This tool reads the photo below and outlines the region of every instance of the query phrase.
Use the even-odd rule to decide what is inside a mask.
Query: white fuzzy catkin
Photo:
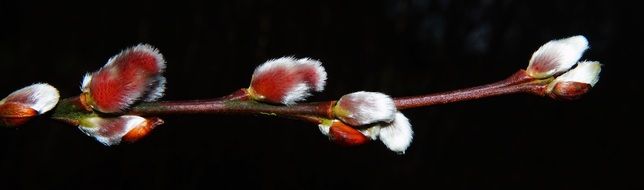
[[[382,142],[391,150],[399,153],[404,154],[406,150],[410,145],[413,139],[413,131],[410,123],[408,119],[401,113],[397,111],[394,121],[387,125],[380,127],[379,133],[379,137]]]
[[[588,49],[588,40],[583,36],[579,35],[563,39],[549,41],[534,52],[529,62],[529,65],[527,69],[528,74],[536,78],[546,78],[568,70],[580,59],[584,51]],[[534,68],[546,68],[549,70],[543,71],[539,71]]]
[[[339,100],[334,109],[337,112],[336,115],[339,119],[352,126],[358,126],[380,122],[391,122],[394,118],[395,114],[397,111],[392,98],[385,94],[377,92],[370,92],[360,91],[345,95]]]
[[[106,146],[116,145],[120,143],[123,137],[133,129],[146,121],[143,117],[131,115],[125,115],[115,118],[103,118],[97,117],[89,118],[85,119],[83,123],[87,124],[88,126],[79,125],[79,128],[82,132],[91,137],[93,137],[98,141]],[[109,125],[109,122],[119,122],[116,120],[126,120],[123,126],[119,125]],[[108,128],[105,127],[112,127]]]
[[[555,79],[554,83],[559,82],[557,81],[565,82],[567,81],[584,83],[589,84],[593,86],[598,82],[599,78],[599,74],[601,71],[601,64],[596,61],[584,61],[579,63],[578,63],[577,67],[563,74]]]
[[[166,78],[160,75],[158,75],[154,80],[154,82],[150,84],[149,91],[145,93],[145,98],[144,96],[143,101],[148,102],[156,101],[157,100],[164,96],[166,82]]]
[[[42,114],[54,108],[58,102],[60,97],[58,90],[54,87],[48,84],[44,83],[38,83],[23,88],[13,92],[7,96],[7,97],[0,101],[0,104],[6,102],[15,102],[23,104],[35,110],[40,114]],[[19,97],[27,97],[25,99]]]
[[[285,93],[285,95],[282,99],[282,103],[286,105],[293,105],[297,103],[295,102],[302,101],[303,101],[310,96],[311,96],[310,90],[311,88],[304,83],[298,83],[296,84],[290,88],[289,92]]]

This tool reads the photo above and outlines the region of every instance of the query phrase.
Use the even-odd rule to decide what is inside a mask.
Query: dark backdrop
[[[578,101],[563,102],[527,95],[513,95],[405,111],[417,134],[406,155],[396,155],[379,142],[352,148],[335,146],[320,134],[316,126],[296,121],[255,116],[198,115],[165,117],[166,123],[140,142],[107,148],[72,127],[41,118],[19,128],[0,128],[0,189],[276,189],[486,189],[490,188],[535,189],[623,189],[641,187],[644,177],[641,166],[644,131],[640,119],[643,93],[641,79],[642,14],[637,6],[611,1],[447,1],[304,1],[265,1],[96,2],[72,3],[19,1],[11,2],[2,0],[0,7],[0,96],[38,81],[47,82],[57,87],[63,97],[76,96],[83,73],[97,69],[121,49],[140,43],[149,43],[159,48],[168,61],[166,100],[213,98],[247,86],[254,67],[268,59],[288,55],[321,59],[329,74],[327,90],[311,100],[329,100],[357,90],[377,91],[396,96],[412,95],[449,90],[497,81],[526,66],[533,51],[548,40],[583,34],[589,39],[591,48],[582,59],[601,61],[604,65],[600,81],[590,93]]]

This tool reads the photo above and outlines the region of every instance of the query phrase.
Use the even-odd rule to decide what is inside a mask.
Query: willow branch
[[[249,99],[246,91],[243,89],[221,98],[210,100],[166,101],[143,103],[134,106],[121,115],[155,116],[185,114],[237,114],[277,116],[309,121],[317,121],[316,118],[334,118],[332,109],[336,101],[329,101],[306,103],[302,103],[290,106],[276,105],[259,102]],[[480,86],[458,90],[424,95],[394,98],[394,103],[399,110],[473,100],[489,97],[519,93],[529,93],[543,96],[545,87],[553,79],[546,79],[538,80],[527,76],[522,69],[512,76],[498,82]],[[80,113],[95,114],[101,114],[83,109],[78,97],[65,99],[54,114],[53,119],[65,121],[73,124],[74,117]]]

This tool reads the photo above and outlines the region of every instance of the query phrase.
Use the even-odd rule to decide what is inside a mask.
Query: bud
[[[148,135],[155,127],[160,125],[164,123],[164,121],[159,118],[149,118],[141,124],[129,131],[122,139],[124,141],[132,143],[137,141]]]
[[[352,126],[358,126],[376,123],[379,122],[384,122],[388,123],[392,121],[397,111],[392,98],[385,94],[376,92],[369,92],[361,91],[345,95],[341,97],[333,108],[333,112],[336,117],[346,123]]]
[[[574,100],[579,98],[586,93],[593,87],[589,84],[577,82],[558,82],[556,83],[555,83],[553,88],[550,93],[548,93],[549,96],[554,99],[567,100]]]
[[[88,106],[101,112],[108,113],[118,112],[128,108],[132,104],[138,100],[153,101],[163,96],[165,85],[165,78],[161,75],[165,67],[165,60],[158,50],[149,45],[141,44],[125,50],[109,59],[107,64],[99,70],[91,74],[86,74],[83,80],[81,89],[83,93],[82,98],[83,102]]]
[[[321,132],[325,135],[329,136],[333,142],[343,145],[357,145],[366,143],[367,139],[375,140],[379,139],[391,150],[400,154],[404,154],[406,150],[410,145],[413,139],[413,131],[409,121],[401,112],[395,112],[395,119],[388,123],[380,122],[365,129],[358,130],[353,127],[338,120],[326,120],[318,125]]]
[[[534,52],[530,60],[527,70],[528,75],[535,78],[547,78],[566,71],[570,69],[581,57],[583,53],[588,47],[588,40],[583,36],[580,35],[558,40],[553,40],[541,46],[538,50]]]
[[[96,140],[107,146],[119,144],[123,140],[130,142],[135,141],[147,135],[155,127],[163,123],[161,119],[155,118],[147,119],[139,116],[129,115],[124,115],[122,116],[110,118],[94,117],[85,118],[80,121],[79,129],[89,136],[96,138]]]
[[[379,137],[382,142],[391,150],[399,153],[404,154],[406,150],[410,145],[413,139],[413,131],[410,122],[402,113],[398,112],[395,115],[395,119],[391,123],[384,125],[380,126]]]
[[[40,114],[42,114],[54,108],[58,102],[59,98],[59,94],[58,90],[50,85],[42,83],[34,84],[16,91],[10,94],[5,98],[0,101],[0,124],[7,126],[17,126],[26,123],[31,118]]]
[[[326,123],[318,125],[322,133],[329,136],[330,140],[337,144],[347,146],[351,146],[360,145],[366,143],[369,139],[361,132],[353,128],[338,120],[331,120]]]
[[[0,125],[5,126],[17,126],[22,125],[28,121],[33,117],[37,116],[38,112],[35,110],[22,104],[12,102],[0,104]]]
[[[561,75],[554,80],[548,85],[547,90],[547,94],[551,97],[557,99],[570,100],[578,98],[584,94],[588,91],[597,83],[599,79],[599,75],[601,71],[601,63],[594,61],[586,61],[578,63],[577,67]]]
[[[298,101],[302,101],[311,96],[311,91],[315,91],[319,92],[323,90],[327,79],[327,74],[319,61],[307,58],[299,59],[292,57],[282,57],[282,58],[270,60],[257,67],[253,73],[250,86],[247,91],[253,99],[270,103],[276,103],[290,105],[294,104]]]

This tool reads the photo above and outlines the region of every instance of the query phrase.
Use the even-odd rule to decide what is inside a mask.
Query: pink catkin
[[[149,52],[137,51],[131,51],[119,57],[115,61],[115,63],[122,63],[121,70],[127,70],[138,71],[148,73],[155,74],[160,72],[159,61],[154,55]]]
[[[113,119],[106,119],[102,121],[99,123],[100,129],[98,133],[100,135],[106,137],[112,137],[117,135],[122,132],[125,128],[127,124],[128,120],[119,118],[115,118]]]
[[[315,89],[317,91],[321,91],[322,89],[320,82],[320,74],[317,69],[315,65],[299,65],[298,68],[300,74],[302,78],[307,84],[311,89]]]
[[[154,82],[162,70],[159,63],[163,60],[157,60],[156,56],[150,52],[140,51],[128,50],[114,59],[111,65],[109,65],[95,73],[90,84],[91,95],[98,110],[109,113],[119,111],[126,108],[134,101],[139,99],[147,89],[149,85]]]
[[[284,67],[277,67],[264,72],[259,73],[253,77],[251,84],[252,89],[258,94],[264,96],[265,100],[275,103],[282,102],[287,93],[300,81],[301,76],[288,69]]]
[[[252,89],[259,99],[266,102],[287,104],[291,104],[304,99],[309,96],[311,91],[323,91],[326,78],[326,73],[319,62],[311,60],[307,58],[297,60],[291,57],[287,57],[269,61],[261,66],[254,72],[251,84]]]

